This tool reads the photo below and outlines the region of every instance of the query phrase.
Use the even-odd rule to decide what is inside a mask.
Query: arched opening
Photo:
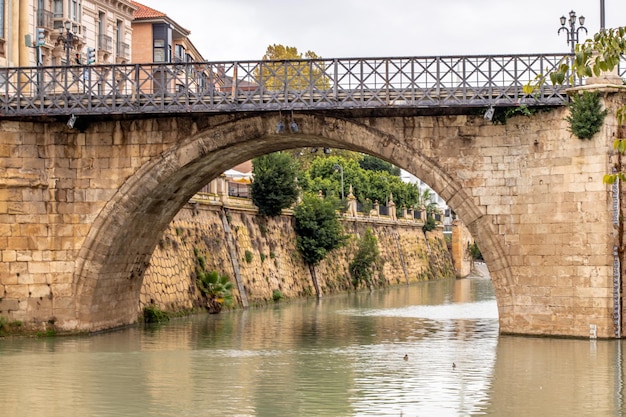
[[[467,226],[481,248],[492,275],[500,312],[511,306],[508,278],[510,273],[499,241],[495,236],[485,215],[457,181],[436,162],[419,153],[385,129],[339,118],[321,115],[298,115],[299,134],[278,133],[276,127],[280,119],[277,114],[261,114],[239,119],[201,130],[138,169],[121,187],[96,218],[78,257],[75,278],[75,290],[78,327],[87,330],[97,330],[131,323],[136,320],[136,308],[144,272],[162,232],[185,203],[209,181],[234,165],[261,155],[290,148],[312,146],[347,149],[376,156],[418,176],[445,200]]]

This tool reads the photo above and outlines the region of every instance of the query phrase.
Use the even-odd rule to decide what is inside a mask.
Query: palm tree
[[[234,298],[232,294],[233,284],[227,275],[221,275],[216,271],[207,272],[198,270],[197,273],[197,285],[200,291],[207,299],[207,307],[210,313],[215,314],[220,312],[223,306],[231,306],[233,302]]]

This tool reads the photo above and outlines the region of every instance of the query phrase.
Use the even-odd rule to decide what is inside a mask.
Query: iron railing
[[[568,55],[550,54],[545,55],[415,57],[223,62],[36,67],[0,69],[0,112],[5,116],[128,114],[188,113],[333,109],[418,108],[513,106],[522,105],[541,106],[560,105],[567,101],[566,86],[553,86],[548,81],[532,94],[524,94],[523,87],[572,58]]]

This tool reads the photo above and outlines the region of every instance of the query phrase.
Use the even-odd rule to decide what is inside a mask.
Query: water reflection
[[[329,297],[318,302],[298,302],[212,316],[198,316],[147,329],[134,328],[90,337],[10,340],[0,340],[0,416],[8,416],[330,416],[623,416],[624,399],[622,342],[510,337],[498,337],[496,306],[490,281],[482,277],[394,288],[385,291]]]

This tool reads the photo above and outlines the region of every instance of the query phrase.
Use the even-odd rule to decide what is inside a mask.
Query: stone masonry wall
[[[179,212],[165,232],[154,253],[145,275],[140,298],[140,309],[146,305],[153,304],[164,310],[174,312],[198,307],[200,297],[194,283],[195,257],[194,249],[198,250],[206,257],[207,269],[229,275],[234,282],[235,273],[221,216],[226,216],[236,245],[237,260],[248,301],[251,305],[272,300],[273,290],[280,290],[284,297],[290,298],[315,295],[310,273],[296,247],[296,237],[292,227],[293,217],[286,215],[271,219],[257,216],[254,210],[238,209],[225,209],[219,205],[196,204],[187,206]],[[322,294],[331,294],[352,289],[348,266],[354,255],[358,238],[370,227],[377,239],[383,265],[376,273],[379,284],[403,284],[430,279],[456,276],[441,228],[424,234],[420,223],[360,219],[356,221],[345,219],[344,230],[351,236],[345,247],[335,251],[316,268]],[[242,299],[235,286],[235,293],[239,304]]]

